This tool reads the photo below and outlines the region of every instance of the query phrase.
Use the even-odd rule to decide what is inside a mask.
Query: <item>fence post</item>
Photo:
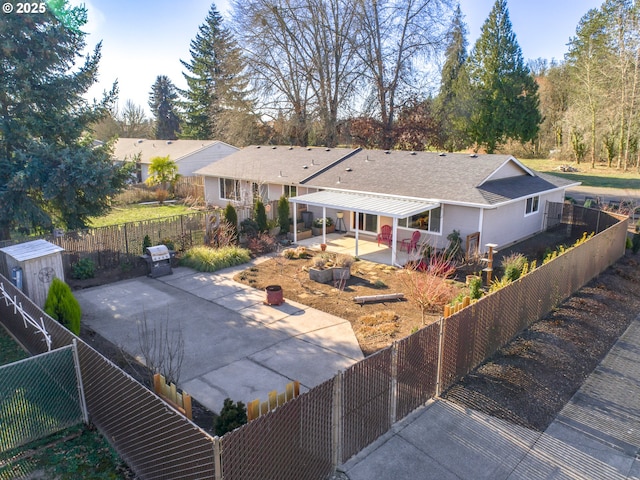
[[[76,373],[79,396],[80,405],[82,410],[84,423],[89,424],[88,410],[87,408],[82,378],[80,366],[80,362],[78,352],[77,339],[73,338],[72,349]]]
[[[438,354],[436,376],[436,389],[435,396],[439,397],[442,391],[442,370],[443,366],[444,344],[444,324],[445,320],[441,317],[439,321],[439,333],[438,350]]]
[[[343,413],[342,402],[342,394],[343,372],[339,371],[334,377],[333,389],[332,416],[332,452],[333,456],[332,460],[333,470],[335,471],[341,463],[342,457],[342,417]]]
[[[221,438],[216,435],[213,438],[214,461],[215,473],[215,480],[222,480],[221,454]]]
[[[391,374],[390,397],[390,406],[389,410],[390,414],[390,424],[392,425],[396,422],[397,410],[398,384],[397,376],[398,362],[398,344],[394,341],[391,347]]]

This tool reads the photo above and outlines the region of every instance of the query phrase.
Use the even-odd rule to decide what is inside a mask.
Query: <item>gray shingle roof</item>
[[[321,188],[394,195],[440,201],[481,205],[490,205],[544,191],[553,189],[575,183],[561,178],[536,173],[532,176],[526,168],[509,155],[480,155],[473,157],[467,154],[447,154],[443,156],[437,153],[396,151],[362,150],[335,165],[332,169],[318,174],[304,182],[305,185]],[[495,180],[486,180],[507,163],[513,164],[511,170],[521,171],[523,175]]]
[[[178,162],[183,158],[210,146],[225,143],[215,140],[157,140],[126,138],[119,138],[114,146],[114,157],[118,160],[132,160],[134,156],[139,153],[141,163],[150,163],[151,159],[158,156],[165,156],[169,155],[171,160]]]
[[[195,174],[268,183],[283,184],[298,184],[304,179],[313,174],[321,171],[335,162],[357,151],[357,149],[341,148],[299,147],[277,146],[250,146],[232,154],[210,165],[197,170]]]

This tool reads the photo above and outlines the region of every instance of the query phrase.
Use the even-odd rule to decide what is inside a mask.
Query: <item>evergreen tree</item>
[[[55,2],[55,13],[48,8],[43,14],[23,15],[11,14],[3,16],[0,30],[0,160],[0,239],[8,239],[14,227],[44,231],[56,225],[73,229],[85,226],[90,216],[101,215],[109,209],[108,198],[123,188],[129,170],[112,164],[109,144],[95,149],[89,136],[90,126],[104,117],[113,106],[117,90],[116,84],[99,102],[88,102],[82,97],[95,82],[101,53],[100,43],[84,59],[84,63],[75,67],[85,47],[85,34],[80,29],[86,22],[86,8],[70,7],[63,1]]]
[[[470,133],[473,140],[480,146],[484,146],[488,153],[493,153],[499,145],[510,138],[524,142],[533,140],[536,136],[542,119],[538,107],[537,85],[524,63],[521,50],[518,44],[510,22],[506,0],[496,0],[493,8],[483,26],[468,63],[472,94],[475,100],[470,121]]]
[[[175,87],[167,76],[159,75],[152,87],[150,94],[149,105],[156,120],[155,133],[156,139],[171,140],[177,139],[177,135],[180,131],[180,119],[177,112],[177,105],[178,95]]]
[[[216,9],[215,4],[212,4],[204,24],[199,27],[199,32],[190,44],[191,62],[180,61],[189,73],[183,73],[188,85],[187,91],[182,92],[185,99],[183,103],[186,123],[182,137],[196,139],[220,139],[235,144],[246,145],[253,135],[255,120],[251,112],[253,107],[247,97],[248,80],[243,73],[245,68],[240,48],[229,30],[223,26],[223,19]]]
[[[468,146],[467,123],[471,101],[469,94],[469,79],[466,71],[467,53],[466,26],[463,20],[463,15],[458,4],[448,35],[448,42],[445,55],[445,62],[443,66],[440,89],[436,102],[435,109],[439,119],[441,136],[440,141],[442,147],[449,151],[455,151]]]

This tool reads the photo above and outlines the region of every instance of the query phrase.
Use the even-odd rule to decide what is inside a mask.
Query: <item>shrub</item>
[[[483,294],[482,285],[483,282],[481,276],[476,276],[471,278],[469,282],[469,295],[471,299],[477,299],[481,298]]]
[[[354,259],[352,256],[343,254],[339,254],[335,256],[334,264],[336,267],[349,268],[354,263]]]
[[[80,280],[92,278],[95,276],[95,269],[96,271],[95,263],[89,258],[83,258],[77,262],[72,265],[71,270],[71,274],[72,278]]]
[[[266,212],[264,204],[261,200],[257,200],[255,204],[254,212],[255,218],[259,232],[266,232],[268,229]]]
[[[373,287],[374,288],[379,289],[383,289],[387,288],[387,286],[385,282],[379,279],[378,279],[374,282]]]
[[[314,257],[312,261],[312,265],[313,267],[318,269],[322,269],[325,267],[326,263],[326,258],[323,257],[319,255]]]
[[[444,253],[445,258],[451,260],[458,258],[462,255],[462,241],[461,236],[459,230],[454,230],[446,237],[449,243]]]
[[[248,249],[255,255],[259,255],[275,251],[277,244],[276,240],[272,237],[266,233],[260,232],[257,236],[250,238],[247,245]]]
[[[158,188],[155,193],[155,196],[157,200],[161,205],[165,203],[164,202],[169,196],[169,191],[163,188]]]
[[[243,402],[239,401],[235,404],[230,398],[226,398],[222,409],[219,416],[215,419],[214,426],[216,435],[221,436],[247,423],[247,413],[246,408]]]
[[[197,246],[186,251],[180,262],[181,265],[189,267],[199,271],[210,272],[246,263],[250,260],[250,252],[246,249],[235,246],[228,246],[215,249],[204,246]]]
[[[283,249],[282,256],[288,259],[294,259],[297,257],[296,252],[296,250],[292,248],[288,248],[284,250]]]
[[[625,245],[626,249],[631,249],[633,247],[633,243],[630,237],[626,237]]]
[[[173,240],[169,238],[165,238],[161,240],[161,244],[165,245],[169,250],[171,250],[175,251],[175,245]]]
[[[250,238],[252,237],[256,237],[260,231],[258,223],[252,219],[248,218],[240,222],[240,233]]]
[[[322,228],[323,225],[326,224],[326,226],[332,226],[333,222],[332,218],[328,217],[322,218],[324,217],[319,217],[314,220],[314,227],[318,228]]]
[[[150,238],[149,235],[145,235],[143,240],[142,249],[142,253],[145,254],[146,252],[146,248],[153,246]]]
[[[632,242],[632,253],[637,254],[639,250],[640,252],[640,233],[636,233],[633,235]]]
[[[525,265],[526,259],[524,255],[520,253],[513,253],[506,257],[502,260],[501,265],[504,270],[504,276],[508,278],[510,281],[514,281],[518,279],[521,275]]]
[[[224,217],[226,221],[230,224],[236,237],[237,237],[238,227],[238,220],[237,213],[235,209],[231,203],[228,203],[225,208],[223,212]]]
[[[289,225],[289,202],[286,196],[282,195],[279,200],[277,205],[278,217],[278,222],[281,228],[281,233],[288,233]]]
[[[76,335],[80,335],[81,312],[81,308],[78,302],[73,295],[69,286],[58,278],[54,278],[50,286],[44,307],[46,313],[58,321]]]

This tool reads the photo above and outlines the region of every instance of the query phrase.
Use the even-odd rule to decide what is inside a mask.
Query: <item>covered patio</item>
[[[395,264],[391,262],[391,248],[385,244],[378,244],[375,236],[361,236],[357,241],[353,234],[337,233],[330,233],[325,236],[324,243],[321,235],[298,241],[297,245],[302,246],[314,250],[321,250],[321,244],[326,243],[326,252],[356,256],[361,259],[377,263],[388,265],[405,265],[408,261],[417,259],[420,255],[417,251],[409,253],[401,249],[399,244],[397,248]],[[356,243],[358,244],[357,253],[356,252]]]
[[[398,235],[398,220],[440,207],[439,203],[413,199],[327,190],[320,191],[289,198],[289,202],[293,203],[294,235],[294,243],[304,246],[304,242],[297,242],[297,204],[303,204],[322,208],[322,218],[326,217],[328,208],[336,210],[341,210],[344,214],[354,212],[355,225],[352,225],[353,237],[340,235],[341,240],[334,240],[334,248],[342,248],[352,242],[353,246],[350,252],[345,252],[363,259],[367,255],[374,255],[380,259],[386,253],[386,260],[373,260],[378,262],[393,265],[402,265],[410,258],[400,258]],[[384,246],[379,246],[375,234],[361,232],[359,221],[359,213],[392,218],[391,233],[392,240],[390,247]],[[329,251],[329,236],[324,225],[322,235],[308,240],[318,243],[318,248],[321,243],[326,244]],[[362,246],[368,250],[361,251]],[[360,235],[366,238],[361,240]]]

